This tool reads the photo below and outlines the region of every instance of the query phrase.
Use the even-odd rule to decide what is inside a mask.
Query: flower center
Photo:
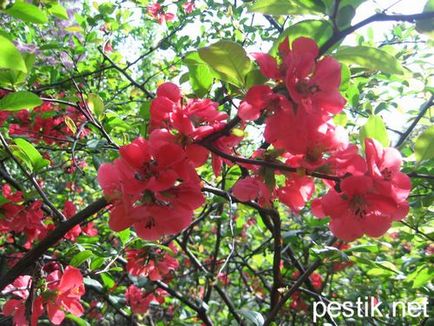
[[[296,86],[295,86],[297,91],[304,96],[309,96],[307,95],[313,94],[321,90],[319,88],[317,85],[309,85],[309,83],[305,80],[301,80],[297,82]]]
[[[356,217],[363,218],[367,215],[367,207],[365,199],[362,197],[364,196],[356,195],[350,200],[350,207]]]
[[[150,229],[156,226],[155,219],[152,217],[150,217],[146,223],[145,226],[145,228]]]
[[[388,168],[386,168],[381,171],[381,173],[382,175],[386,181],[390,181],[392,177],[392,171]]]

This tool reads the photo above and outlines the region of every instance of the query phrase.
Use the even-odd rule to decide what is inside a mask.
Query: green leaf
[[[105,273],[101,273],[100,275],[104,285],[107,289],[110,289],[114,287],[116,283],[115,280],[109,275],[111,274]]]
[[[383,120],[380,116],[376,115],[371,115],[368,119],[365,125],[360,128],[359,136],[360,142],[364,149],[364,140],[367,138],[372,138],[378,140],[383,146],[388,147],[390,143],[387,131]]]
[[[0,110],[7,111],[18,111],[24,109],[32,109],[42,104],[42,100],[36,95],[30,92],[23,91],[16,92],[10,93],[4,97],[0,99]]]
[[[101,283],[100,282],[89,277],[85,277],[83,280],[83,283],[87,286],[92,287],[98,290],[102,291],[103,289],[103,287]]]
[[[60,19],[67,20],[69,19],[66,9],[61,5],[58,3],[52,5],[51,6],[48,10],[49,13],[55,16]]]
[[[215,75],[206,62],[201,59],[198,52],[192,52],[187,54],[184,60],[184,62],[187,66],[189,70],[189,81],[195,94],[200,97],[205,96],[211,88]]]
[[[23,83],[28,75],[28,73],[14,69],[0,69],[0,85],[12,86]],[[24,53],[21,54],[27,68],[27,72],[31,72],[35,59],[35,55],[31,53]]]
[[[94,94],[92,93],[88,95],[88,99],[87,100],[89,108],[97,117],[101,117],[104,112],[105,107],[103,102],[101,98],[96,94]]]
[[[416,159],[419,163],[421,161],[430,159],[434,157],[434,126],[432,126],[424,131],[417,139],[415,143],[415,149],[414,147]]]
[[[15,2],[13,6],[4,11],[11,16],[22,20],[26,22],[36,23],[39,24],[45,24],[48,20],[47,16],[41,9],[34,5],[26,2]]]
[[[251,68],[251,61],[247,56],[246,52],[242,46],[232,41],[222,40],[212,45],[198,50],[200,58],[208,64],[218,75],[220,79],[239,87],[244,87],[246,76]]]
[[[351,22],[354,17],[356,12],[354,7],[352,5],[348,5],[340,8],[337,14],[336,21],[337,26],[341,29],[348,28],[351,24]]]
[[[128,228],[124,230],[117,233],[118,236],[124,246],[126,245],[130,238],[131,230]]]
[[[422,287],[430,281],[434,280],[434,269],[424,265],[419,267],[414,271],[414,272],[407,276],[407,280],[413,282],[412,288],[418,288]]]
[[[90,324],[85,320],[72,314],[67,314],[66,317],[67,318],[72,321],[78,326],[90,326]]]
[[[78,253],[71,259],[70,264],[71,265],[75,267],[79,267],[82,264],[93,255],[92,251],[88,250],[85,250]]]
[[[1,35],[0,36],[0,68],[12,69],[17,70],[24,72],[27,72],[26,64],[22,56],[11,41],[7,38]]]
[[[345,253],[364,252],[378,253],[379,251],[378,245],[374,244],[359,244],[361,245],[356,245],[351,247],[348,249],[344,250]]]
[[[254,4],[249,7],[249,11],[254,12],[273,15],[297,15],[317,13],[322,13],[325,11],[325,7],[321,1],[309,0],[257,0]]]
[[[333,28],[331,24],[327,21],[323,20],[305,20],[290,26],[282,32],[278,38],[274,43],[269,53],[273,55],[277,54],[278,47],[286,37],[288,37],[290,44],[296,39],[300,37],[307,37],[311,38],[315,40],[319,46],[323,45],[333,34]]]
[[[416,29],[419,33],[423,33],[427,34],[431,37],[434,37],[434,20],[431,18],[427,19],[419,20],[416,23]],[[434,0],[428,0],[425,5],[424,8],[423,12],[434,12]]]
[[[19,149],[26,157],[31,164],[32,168],[36,171],[38,171],[45,167],[49,165],[49,161],[43,158],[42,156],[36,148],[30,143],[24,139],[20,138],[15,138],[17,139],[14,139],[15,144],[17,145]]]
[[[64,121],[70,131],[75,135],[77,131],[77,127],[73,119],[72,120],[69,116],[65,116]]]
[[[238,309],[238,313],[251,323],[256,326],[261,326],[263,325],[265,321],[263,316],[259,312],[243,309],[239,310]]]
[[[94,260],[93,258],[90,264],[90,270],[95,270],[99,268],[103,265],[105,261],[104,257],[96,257]]]
[[[9,200],[2,195],[0,195],[0,206],[1,206],[11,201],[9,201]]]
[[[335,58],[341,62],[351,65],[351,64],[356,65],[369,70],[376,71],[381,71],[385,73],[396,74],[403,74],[403,69],[398,61],[395,57],[384,51],[376,48],[365,46],[357,46],[355,47],[343,47],[338,50],[334,55]]]

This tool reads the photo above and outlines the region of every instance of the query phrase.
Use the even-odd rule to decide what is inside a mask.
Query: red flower
[[[266,53],[265,53],[255,52],[257,53],[252,53],[252,55],[255,59],[260,67],[260,72],[266,77],[270,79],[274,79],[277,80],[282,79],[282,76],[277,62],[275,58],[274,58],[270,55]]]
[[[336,114],[342,110],[346,102],[339,91],[339,87],[341,80],[341,70],[340,65],[335,59],[327,56],[317,62],[316,59],[320,53],[317,45],[314,40],[305,37],[301,37],[292,42],[290,49],[289,46],[288,37],[279,45],[279,51],[281,58],[281,63],[279,67],[276,59],[265,53],[254,53],[253,55],[258,63],[262,74],[268,78],[278,80],[284,80],[291,99],[305,111],[311,113],[319,113],[324,121],[330,119],[330,114]]]
[[[42,210],[42,201],[36,200],[27,206],[23,205],[24,200],[20,191],[13,193],[9,185],[5,184],[2,188],[3,196],[9,201],[0,206],[0,213],[3,215],[0,219],[0,232],[15,232],[18,234],[24,233],[26,236],[26,242],[24,245],[25,248],[30,248],[34,239],[42,239],[47,233],[46,227],[43,223],[44,214]]]
[[[326,153],[345,149],[348,145],[348,138],[344,129],[340,127],[336,127],[332,124],[328,122],[323,122],[320,116],[309,114],[301,110],[296,111],[291,108],[278,110],[271,116],[267,118],[264,136],[267,142],[273,144],[276,148],[286,150],[289,154],[287,163],[294,167],[305,167],[309,169],[315,169],[325,164],[324,155]]]
[[[411,182],[409,176],[404,173],[400,172],[402,161],[399,151],[394,148],[383,148],[381,144],[376,140],[367,138],[365,141],[366,158],[369,175],[373,176],[375,190],[380,194],[385,194],[389,195],[398,203],[402,203],[408,196],[411,190]]]
[[[165,300],[164,297],[168,294],[164,290],[160,289],[156,289],[153,293],[147,293],[141,290],[134,285],[130,285],[127,289],[125,295],[127,302],[130,306],[133,313],[138,314],[142,314],[146,313],[149,308],[151,302],[162,304]]]
[[[271,198],[271,194],[268,188],[265,183],[260,180],[259,177],[250,177],[252,176],[242,179],[237,181],[237,182],[233,187],[232,191],[234,196],[239,200],[243,202],[254,201],[258,201],[260,206],[265,206],[270,203]]]
[[[63,213],[68,219],[72,217],[76,214],[76,208],[72,201],[67,200],[69,201],[65,201],[64,206]],[[75,241],[82,231],[80,225],[76,225],[66,233],[64,237],[67,239],[71,241]]]
[[[176,16],[172,13],[166,13],[159,3],[155,3],[148,6],[148,14],[155,18],[158,22],[160,24],[162,24],[167,21],[172,21],[175,17]]]
[[[127,263],[127,271],[132,275],[136,276],[140,275],[148,277],[151,281],[161,280],[179,267],[178,261],[167,251],[160,249],[156,249],[155,251],[151,251],[144,249],[126,249]],[[172,251],[176,254],[176,249],[173,244],[168,245]]]
[[[76,316],[80,316],[83,314],[84,310],[80,302],[81,296],[86,292],[83,283],[83,277],[79,269],[69,266],[68,265],[62,275],[59,270],[53,272],[48,275],[47,280],[49,283],[48,287],[49,291],[42,295],[47,311],[49,319],[54,325],[60,325],[65,317],[65,312],[68,312]]]
[[[194,1],[188,1],[184,3],[183,4],[182,6],[186,14],[190,14],[195,8],[195,4]]]
[[[373,178],[368,176],[351,176],[344,179],[341,184],[342,193],[338,193],[332,188],[320,201],[320,206],[317,201],[316,207],[313,211],[318,217],[331,216],[330,227],[331,231],[339,238],[345,241],[352,241],[366,234],[373,237],[378,237],[384,234],[390,227],[393,220],[401,220],[406,214],[409,207],[402,203],[398,204],[387,194],[381,194],[375,193],[374,182]]]
[[[23,276],[19,276],[13,283],[6,286],[2,292],[2,294],[11,294],[19,298],[16,299],[10,299],[3,304],[3,309],[2,311],[3,315],[13,317],[14,325],[19,326],[28,326],[29,324],[26,318],[26,303],[29,296],[29,291],[31,287],[32,281],[31,277],[28,274]],[[42,307],[40,299],[34,299],[32,308],[31,325],[36,326],[38,318],[42,313]]]
[[[200,189],[200,180],[192,164],[188,159],[180,146],[172,142],[174,137],[168,133],[160,133],[156,129],[151,135],[150,141],[138,138],[128,145],[121,147],[120,151],[121,157],[110,164],[103,164],[98,171],[98,180],[107,198],[112,201],[114,205],[111,211],[109,225],[114,231],[120,231],[130,226],[134,226],[139,236],[145,239],[154,240],[166,234],[175,234],[190,224],[193,210],[202,205],[204,199]]]
[[[227,117],[226,113],[218,111],[219,104],[208,99],[197,100],[199,99],[188,100],[184,103],[179,87],[172,83],[168,82],[159,86],[157,90],[157,97],[151,102],[151,119],[150,124],[153,134],[151,137],[158,135],[158,138],[165,138],[166,141],[177,144],[183,148],[189,159],[193,162],[196,167],[203,165],[206,161],[209,155],[209,151],[205,148],[194,143],[212,133],[223,128]],[[227,142],[233,147],[234,145],[226,140],[232,140],[234,136],[226,136],[216,141],[214,145],[227,153],[228,149],[220,144]],[[176,131],[177,137],[170,135],[170,131]],[[215,167],[219,167],[216,163]]]
[[[306,202],[311,198],[314,192],[315,188],[313,180],[307,176],[300,176],[296,174],[292,173],[286,176],[286,181],[285,186],[278,189],[278,197],[281,202],[290,207],[293,212],[297,213],[304,207]]]

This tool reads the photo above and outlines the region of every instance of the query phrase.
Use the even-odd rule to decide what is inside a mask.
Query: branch
[[[75,226],[79,224],[108,205],[108,203],[105,198],[100,198],[91,204],[68,220],[60,224],[51,232],[37,245],[27,252],[24,257],[19,260],[0,280],[0,291],[9,284],[13,282],[17,277],[24,274],[28,268],[34,264],[47,250],[61,240],[65,234]]]
[[[234,163],[244,163],[248,164],[268,167],[276,169],[276,170],[292,172],[297,172],[298,169],[286,165],[282,163],[279,163],[261,160],[251,159],[235,156],[228,154],[207,143],[208,142],[201,141],[200,144],[208,149],[212,152]],[[331,180],[336,182],[340,182],[341,178],[337,176],[333,176],[315,172],[307,171],[306,170],[306,174],[315,177],[323,179]]]
[[[395,146],[395,147],[399,147],[402,145],[421,119],[426,113],[430,107],[434,104],[434,94],[432,94],[428,101],[424,103],[420,109],[419,113],[416,117],[415,119],[405,132],[403,133]]]
[[[320,56],[324,54],[335,44],[344,38],[348,35],[361,28],[373,22],[388,21],[401,21],[414,22],[420,20],[434,18],[434,12],[425,12],[425,13],[406,15],[389,15],[382,13],[377,13],[370,17],[354,25],[334,34],[320,49],[319,54]]]
[[[273,27],[280,33],[284,32],[283,31],[283,27],[276,22],[272,16],[268,15],[264,15],[264,16]]]
[[[155,96],[150,92],[142,85],[140,84],[131,77],[125,70],[129,68],[122,68],[115,63],[109,56],[107,56],[101,48],[98,48],[99,52],[102,54],[105,59],[109,61],[113,68],[117,70],[126,78],[136,87],[144,92],[147,96],[147,97],[151,99]]]
[[[195,311],[196,311],[199,317],[204,323],[204,324],[208,326],[212,326],[213,324],[206,313],[206,310],[203,305],[199,306],[198,306],[186,298],[181,294],[175,290],[174,290],[170,288],[164,283],[160,281],[155,281],[154,283],[160,288],[164,290],[170,294],[172,296],[176,298],[182,302]]]
[[[266,320],[263,326],[271,325],[272,322],[282,307],[295,291],[297,291],[300,287],[306,280],[322,263],[322,259],[318,259],[309,266],[306,270],[297,280],[291,288],[287,291],[279,302],[273,307]],[[336,241],[336,237],[332,237],[327,243],[328,246],[332,245]]]

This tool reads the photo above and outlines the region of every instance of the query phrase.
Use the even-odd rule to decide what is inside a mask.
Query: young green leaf
[[[383,120],[380,116],[376,115],[371,115],[368,119],[365,125],[360,128],[359,138],[362,145],[364,148],[364,140],[367,138],[372,138],[378,140],[383,146],[388,147],[390,143],[387,131]]]
[[[89,108],[97,117],[99,117],[103,114],[104,110],[104,104],[101,98],[96,94],[89,94],[87,100]]]
[[[30,143],[24,139],[20,138],[15,138],[17,139],[14,139],[15,144],[17,145],[19,149],[25,156],[31,164],[32,168],[36,171],[37,171],[49,165],[49,161],[43,158],[42,156],[36,148]]]
[[[211,87],[213,82],[213,79],[215,75],[206,62],[201,59],[198,52],[192,52],[187,54],[184,61],[187,66],[189,70],[189,81],[195,94],[200,97],[202,97],[206,95]]]
[[[57,18],[66,20],[69,18],[66,10],[63,6],[58,3],[54,3],[56,4],[50,5],[52,6],[48,9],[49,13],[57,17]]]
[[[356,65],[369,70],[376,71],[381,71],[385,73],[396,74],[403,74],[403,69],[398,61],[395,57],[384,51],[376,48],[365,46],[358,46],[354,47],[343,47],[336,52],[333,56],[339,61],[351,65],[351,64]]]
[[[296,15],[318,13],[322,13],[325,11],[325,7],[321,1],[317,0],[257,0],[254,4],[249,7],[249,11],[254,12],[273,15]]]
[[[212,45],[198,50],[200,58],[204,61],[217,73],[221,80],[225,81],[239,87],[244,87],[246,76],[251,68],[251,61],[247,56],[246,52],[242,46],[232,41],[222,40]]]
[[[415,143],[415,149],[414,147],[416,159],[419,163],[421,161],[430,159],[434,157],[434,125],[423,132],[417,139]]]
[[[93,256],[93,255],[92,251],[88,250],[85,250],[78,253],[71,259],[70,264],[71,265],[75,267],[79,267],[82,264],[88,259]]]
[[[1,35],[0,36],[0,68],[12,69],[17,70],[24,72],[27,72],[26,64],[22,56],[11,41],[7,38]]]
[[[18,111],[24,109],[32,109],[42,104],[42,100],[36,95],[30,92],[23,91],[16,92],[10,93],[4,97],[0,99],[0,110],[7,111]]]
[[[285,38],[288,37],[290,44],[296,39],[300,37],[308,37],[314,39],[318,44],[320,46],[326,42],[333,34],[333,28],[331,24],[327,21],[323,20],[304,20],[290,26],[282,32],[273,44],[272,49],[268,52],[272,55],[277,55],[278,47]]]
[[[13,4],[13,6],[5,10],[6,13],[11,16],[22,20],[26,22],[41,24],[45,24],[48,20],[47,16],[44,11],[43,11],[38,7],[32,4],[25,2],[18,2],[18,1]]]

